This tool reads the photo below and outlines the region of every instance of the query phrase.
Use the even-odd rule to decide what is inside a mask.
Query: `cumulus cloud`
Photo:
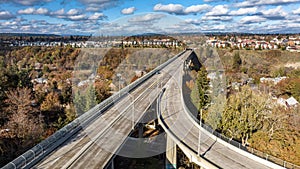
[[[239,21],[243,24],[247,24],[258,23],[265,22],[267,19],[263,17],[259,16],[247,16],[243,18]]]
[[[71,9],[66,12],[64,11],[66,10],[62,9],[52,12],[50,12],[49,16],[50,16],[66,20],[76,21],[93,20],[101,20],[107,17],[102,13],[99,13],[97,12],[89,16],[81,11],[81,10],[72,8],[74,9]]]
[[[64,9],[62,7],[62,9],[52,12],[51,11],[51,15],[64,15]]]
[[[145,15],[140,16],[136,16],[134,17],[129,19],[128,21],[131,22],[149,22],[161,19],[162,18],[166,16],[162,14],[147,14]]]
[[[39,8],[36,10],[36,14],[48,14],[49,10],[45,8]]]
[[[283,10],[282,6],[278,6],[278,7],[271,9],[263,11],[262,10],[263,17],[264,17],[271,20],[276,20],[285,19],[285,18],[288,14]]]
[[[299,3],[300,1],[300,0],[248,0],[246,1],[240,2],[235,5],[237,7],[250,7],[266,5],[282,5],[286,4]]]
[[[156,4],[153,9],[154,11],[158,11],[170,13],[175,14],[183,14],[183,11],[184,7],[182,5],[178,4],[170,4],[166,5],[160,4]]]
[[[232,21],[233,18],[230,16],[205,16],[207,15],[204,16],[200,19],[204,20],[208,20],[221,21]]]
[[[16,13],[21,14],[35,14],[44,15],[49,13],[49,10],[45,8],[40,8],[36,9],[32,7],[27,8],[22,10],[20,10]]]
[[[187,7],[182,6],[184,5],[178,4],[169,4],[165,5],[161,4],[156,4],[153,9],[155,11],[166,12],[171,14],[182,15],[191,14],[202,13],[212,8],[211,6],[206,4],[198,5],[194,5]]]
[[[250,8],[241,8],[235,11],[231,11],[229,14],[229,15],[238,16],[250,14],[252,14],[256,13],[258,8],[257,7],[254,7]]]
[[[77,9],[71,9],[65,14],[70,15],[77,15],[81,12]]]
[[[106,9],[106,8],[115,6],[121,2],[118,0],[77,0],[80,2],[84,5],[86,6],[86,10],[88,11],[92,11],[96,12],[101,10]]]
[[[122,14],[126,15],[133,14],[135,12],[136,8],[134,7],[128,7],[130,8],[126,8],[121,11]]]
[[[189,13],[200,13],[208,10],[212,8],[210,5],[204,4],[202,5],[194,5],[187,7],[184,11],[184,13],[188,14]]]
[[[95,13],[88,18],[91,20],[98,20],[103,18],[106,17],[103,13],[96,13],[98,12]]]
[[[228,15],[228,11],[229,11],[228,5],[218,5],[214,7],[213,7],[210,12],[206,13],[206,16],[221,16]]]
[[[0,20],[7,20],[15,18],[15,16],[8,11],[0,11]]]
[[[35,5],[46,3],[51,1],[53,0],[0,0],[0,3],[14,3],[20,5],[30,6]]]
[[[300,15],[300,8],[297,9],[292,11],[292,13],[296,15]]]

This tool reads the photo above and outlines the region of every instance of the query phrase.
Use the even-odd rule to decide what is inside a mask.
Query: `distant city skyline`
[[[68,0],[0,0],[0,33],[40,33],[64,35],[67,34],[82,35],[97,34],[124,35],[136,33],[145,33],[149,32],[154,33],[207,32],[232,32],[255,33],[300,33],[300,0],[224,0],[188,0],[184,1],[174,0],[146,0],[148,1],[135,0]]]

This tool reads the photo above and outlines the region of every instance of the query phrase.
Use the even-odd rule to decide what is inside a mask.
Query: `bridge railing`
[[[88,125],[104,112],[108,108],[115,103],[119,101],[129,92],[135,89],[135,88],[143,83],[162,69],[186,52],[187,51],[183,51],[176,55],[157,67],[140,78],[119,91],[108,98],[88,111],[77,118],[56,132],[52,135],[21,155],[12,161],[5,165],[2,169],[9,169],[16,168],[14,169],[25,168],[30,168],[49,154],[56,148],[84,127]]]
[[[157,99],[157,105],[156,103],[157,109],[157,116],[159,124],[161,125],[164,130],[176,143],[182,150],[184,149],[190,153],[190,154],[194,154],[194,158],[196,156],[198,159],[195,161],[201,162],[201,165],[207,166],[205,168],[215,169],[222,168],[212,163],[207,159],[204,157],[197,156],[197,152],[184,142],[179,138],[176,135],[172,130],[169,130],[169,127],[164,120],[163,116],[162,118],[161,106],[161,102],[164,92],[164,90],[162,90]],[[190,160],[193,161],[192,158],[193,160],[192,156]]]
[[[268,154],[255,149],[247,146],[243,146],[241,143],[231,139],[220,133],[219,133],[212,128],[210,126],[203,123],[201,123],[201,127],[208,132],[213,135],[228,143],[241,150],[254,155],[261,158],[261,159],[269,161],[285,168],[296,169],[300,169],[300,166],[297,165],[286,161]],[[183,104],[185,112],[189,114],[188,115],[191,119],[192,117],[192,122],[196,125],[200,125],[199,121],[191,112],[187,106],[185,100],[183,96],[183,90],[181,90],[181,97]]]

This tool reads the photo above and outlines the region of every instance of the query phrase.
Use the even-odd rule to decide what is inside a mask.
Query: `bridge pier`
[[[138,132],[138,136],[139,138],[143,138],[144,128],[144,124],[143,123],[139,123],[138,127],[139,126]]]
[[[177,151],[176,147],[177,147],[175,142],[170,138],[171,137],[167,135],[167,139],[165,140],[167,140],[166,149],[166,157],[165,166],[166,164],[165,168],[168,169],[176,169],[177,167]]]

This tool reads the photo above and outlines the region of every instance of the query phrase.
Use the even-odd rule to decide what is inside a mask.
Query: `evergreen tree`
[[[262,97],[254,93],[249,86],[244,86],[239,93],[235,95],[231,95],[227,101],[227,106],[222,116],[222,131],[228,136],[237,140],[242,141],[242,145],[246,145],[248,140],[252,135],[255,132],[259,130],[263,127],[263,122],[265,118],[270,112],[270,107],[267,105],[270,105],[266,99],[268,97]]]
[[[233,69],[238,70],[240,67],[242,63],[242,60],[240,56],[239,52],[236,52],[234,55],[233,59],[233,63],[232,67]]]
[[[198,88],[199,94],[199,108],[200,110],[205,108],[205,106],[207,106],[210,101],[208,94],[209,86],[209,79],[207,77],[208,74],[205,68],[206,67],[201,67],[199,71],[198,72],[196,83]]]
[[[95,88],[93,84],[92,84],[88,86],[85,96],[86,103],[85,110],[86,111],[90,110],[92,108],[97,104]]]
[[[208,113],[206,120],[206,121],[213,129],[217,129],[220,125],[222,117],[222,112],[223,112],[226,101],[226,96],[224,92],[225,87],[225,81],[223,80],[222,79],[220,74],[219,71],[216,71],[215,78],[213,79],[211,79],[212,89],[211,88],[212,93],[210,95],[211,100],[211,104],[209,108]]]

